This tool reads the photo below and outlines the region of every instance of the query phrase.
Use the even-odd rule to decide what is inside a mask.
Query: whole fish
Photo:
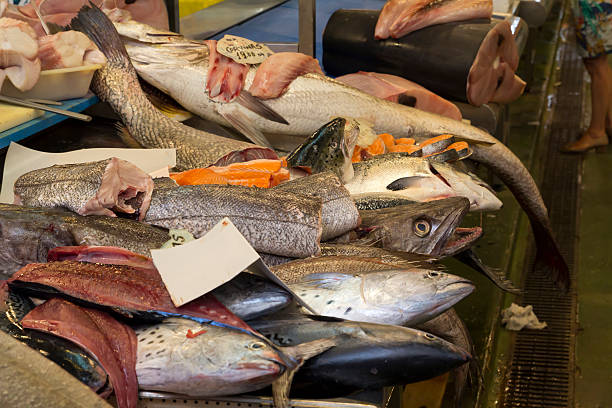
[[[104,393],[109,384],[107,374],[98,361],[80,347],[71,342],[55,336],[33,330],[24,329],[19,322],[34,308],[33,302],[28,298],[11,290],[10,293],[6,287],[0,287],[0,330],[39,352],[47,358],[57,364],[95,392]]]
[[[138,386],[135,369],[136,357],[136,337],[134,331],[128,326],[114,319],[103,311],[81,307],[63,299],[53,298],[33,309],[21,321],[23,327],[49,333],[63,338],[73,342],[84,348],[96,358],[108,373],[119,408],[136,408],[138,400]]]
[[[407,256],[399,261],[395,259],[388,261],[382,259],[374,255],[369,257],[356,255],[329,255],[317,257],[311,257],[303,259],[298,259],[271,267],[271,271],[283,281],[288,284],[299,283],[310,274],[334,272],[334,273],[357,274],[361,274],[376,271],[384,271],[401,268],[415,271],[419,268],[425,268],[436,269],[437,266],[424,262],[419,259],[409,261]]]
[[[91,87],[100,99],[110,104],[127,128],[129,135],[138,145],[148,148],[175,148],[177,156],[176,170],[180,171],[209,166],[230,153],[250,149],[262,157],[259,158],[276,158],[276,154],[269,149],[244,142],[221,137],[186,126],[166,116],[151,104],[140,87],[137,76],[118,34],[110,21],[100,9],[96,7],[83,9],[71,23],[71,28],[83,32],[90,37],[107,58],[107,64],[95,72]]]
[[[201,237],[225,217],[229,217],[239,230],[256,250],[283,256],[305,257],[318,254],[320,239],[322,232],[321,214],[322,204],[320,198],[303,196],[271,189],[257,189],[240,186],[208,185],[184,186],[154,192],[149,210],[145,219],[147,223],[168,228],[186,229],[197,238]]]
[[[491,0],[389,0],[384,6],[380,14],[375,30],[375,39],[400,38],[412,32],[428,26],[450,22],[483,18],[490,19],[493,11],[493,5]]]
[[[296,375],[292,389],[293,394],[310,398],[328,398],[344,396],[358,389],[379,389],[383,387],[422,381],[437,376],[469,361],[470,356],[465,350],[439,338],[421,331],[398,326],[353,322],[337,319],[312,316],[298,319],[259,320],[251,323],[261,333],[279,346],[292,346],[317,339],[337,336],[338,342],[335,347],[307,361]]]
[[[274,190],[281,192],[286,192],[322,198],[322,208],[321,212],[322,224],[323,229],[321,239],[323,241],[336,237],[359,226],[360,222],[360,217],[348,191],[343,185],[338,177],[330,172],[323,172],[285,182],[275,187]]]
[[[312,173],[318,173],[324,171],[332,171],[344,182],[349,181],[353,176],[352,157],[359,135],[359,124],[355,119],[348,120],[344,118],[336,118],[320,128],[287,156],[287,162],[290,167],[297,167],[302,168]]]
[[[131,220],[101,216],[83,216],[61,209],[26,207],[0,203],[0,235],[4,243],[0,247],[0,278],[5,279],[24,266],[30,263],[46,262],[48,250],[60,246],[83,245],[105,245],[125,248],[142,255],[150,256],[149,249],[159,248],[170,239],[167,230]]]
[[[408,156],[404,153],[388,153],[372,157],[368,160],[353,164],[355,175],[345,186],[352,195],[382,193],[386,196],[393,194],[399,197],[415,201],[429,201],[447,197],[462,196],[470,199],[470,210],[497,210],[503,205],[486,184],[474,176],[464,173],[445,163],[434,162],[421,158]]]
[[[50,407],[63,408],[112,408],[88,387],[80,382],[56,364],[4,332],[0,331],[0,380],[2,392],[0,392],[0,406],[19,408],[46,408]],[[14,390],[24,390],[27,392],[14,392]]]
[[[368,121],[378,133],[388,132],[395,137],[412,137],[420,141],[443,134],[452,134],[458,139],[470,142],[472,151],[471,158],[489,167],[509,188],[529,218],[537,244],[536,263],[539,270],[553,279],[559,287],[567,289],[569,282],[569,270],[555,240],[546,208],[536,183],[519,158],[502,143],[484,131],[459,121],[429,113],[371,96],[332,79],[316,74],[307,74],[296,78],[282,96],[266,101],[268,106],[288,121],[289,125],[273,122],[249,111],[240,111],[249,125],[265,133],[276,133],[305,135],[312,134],[332,117],[348,117]],[[107,65],[95,74],[92,86],[98,96],[112,105],[122,118],[135,138],[147,147],[176,147],[179,170],[206,166],[232,151],[252,148],[254,146],[201,134],[181,126],[154,110],[140,90],[135,74],[116,30],[108,18],[98,8],[84,8],[72,22],[72,27],[87,34],[108,59]],[[148,64],[138,63],[138,56],[132,55],[143,77],[154,85],[166,91],[191,111],[197,103],[203,102],[203,112],[212,110],[209,96],[202,93],[208,72],[205,62],[208,49],[199,44],[193,52],[181,44],[174,48],[167,38],[152,35],[157,38],[155,46],[145,45],[145,55],[151,53]],[[139,36],[150,39],[149,33],[156,33],[145,27],[135,30]],[[245,86],[249,87],[255,75],[253,67],[247,75]],[[191,57],[181,59],[175,50],[181,49]],[[222,118],[211,113],[209,117],[220,122]],[[241,106],[230,106],[230,109],[241,110]],[[148,74],[144,70],[145,66],[152,68]],[[123,34],[134,39],[133,34]]]
[[[280,378],[294,372],[304,361],[333,347],[339,341],[332,336],[318,339],[292,347],[276,347],[265,339],[227,328],[203,324],[186,319],[170,318],[156,325],[136,330],[138,341],[138,358],[136,366],[139,385],[142,389],[164,391],[199,397],[207,397],[233,395],[253,391],[272,384],[274,389]],[[278,400],[275,391],[275,406],[288,402]],[[285,381],[284,385],[289,387],[290,381]],[[289,390],[282,390],[285,395]]]
[[[468,330],[465,324],[461,319],[453,308],[452,308],[427,322],[417,325],[416,328],[437,336],[474,355],[474,346]],[[454,371],[454,405],[458,408],[462,406],[462,399],[471,369],[476,371],[478,376],[478,365],[473,358],[470,362],[457,367]]]
[[[248,273],[243,272],[228,282],[214,289],[211,293],[226,307],[239,318],[243,320],[251,320],[274,312],[282,309],[291,303],[292,299],[291,294],[277,285],[264,278]]]
[[[335,317],[358,321],[386,324],[409,325],[429,320],[451,307],[474,290],[474,286],[469,280],[439,271],[422,269],[402,270],[397,269],[359,274],[338,273],[334,272],[310,274],[297,283],[290,284],[289,288],[320,315]]]
[[[481,236],[483,230],[479,227],[471,228],[458,228],[469,208],[469,201],[463,197],[452,197],[450,198],[423,203],[418,203],[374,210],[364,210],[360,211],[362,223],[356,234],[359,242],[369,242],[373,245],[392,250],[408,252],[437,257],[445,257],[461,251],[470,246]]]
[[[114,158],[101,161],[63,165],[55,165],[50,167],[34,170],[20,176],[15,182],[14,188],[15,196],[15,203],[30,206],[53,207],[61,207],[69,209],[81,215],[104,215],[114,217],[119,213],[135,215],[139,220],[143,219],[149,206],[154,185],[152,178],[136,166],[126,161]]]

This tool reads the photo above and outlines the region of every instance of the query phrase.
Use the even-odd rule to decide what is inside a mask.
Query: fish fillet
[[[73,31],[64,31],[52,35],[44,36],[39,39],[39,57],[41,60],[43,70],[76,67],[89,64],[106,64],[106,57],[100,52],[90,39],[81,32]]]
[[[311,73],[324,75],[317,60],[307,55],[298,53],[288,52],[281,52],[270,56],[258,67],[249,91],[254,96],[263,99],[269,99],[276,98],[283,94],[296,77]]]

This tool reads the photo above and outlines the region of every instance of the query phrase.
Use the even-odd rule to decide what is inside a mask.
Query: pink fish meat
[[[114,265],[124,265],[147,270],[152,270],[156,273],[155,267],[151,259],[145,256],[135,253],[123,248],[104,246],[66,246],[64,247],[56,247],[48,251],[47,260],[49,262],[70,260],[82,262],[96,263]]]
[[[106,58],[89,38],[80,32],[74,31],[64,31],[51,35],[43,36],[38,40],[39,44],[39,57],[41,60],[43,70],[63,68],[68,68],[91,64],[106,64]]]
[[[412,32],[428,26],[450,22],[484,18],[490,19],[492,15],[492,0],[389,0],[384,6],[380,14],[375,30],[375,39],[400,38]]]
[[[50,333],[71,341],[82,347],[94,356],[104,368],[108,374],[120,408],[136,408],[138,401],[138,386],[136,373],[137,343],[136,335],[130,327],[115,320],[103,311],[81,307],[62,299],[54,298],[31,310],[21,321],[23,327]]]
[[[22,91],[26,91],[32,88],[38,80],[41,68],[40,60],[37,58],[38,52],[38,46],[35,33],[30,26],[23,22],[11,18],[3,17],[0,20],[0,89],[5,78],[8,78],[15,87]]]
[[[367,93],[390,101],[402,103],[402,100],[411,99],[415,102],[411,105],[418,109],[442,115],[457,120],[461,120],[462,116],[460,110],[454,104],[419,85],[413,82],[398,76],[387,74],[360,71],[360,72],[346,75],[336,78],[338,80],[348,85],[361,90]]]
[[[238,96],[243,88],[249,68],[248,64],[240,64],[221,54],[217,50],[217,40],[209,40],[204,42],[208,45],[210,55],[209,58],[209,65],[206,89],[211,99],[224,102],[230,102]]]

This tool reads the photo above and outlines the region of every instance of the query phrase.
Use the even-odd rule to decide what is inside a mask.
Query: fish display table
[[[49,112],[45,112],[42,116],[36,118],[9,129],[0,133],[0,148],[4,148],[8,146],[11,141],[18,141],[26,138],[52,126],[68,118],[62,115]],[[59,108],[75,112],[80,112],[97,103],[99,98],[90,92],[85,97],[62,101],[62,105],[57,107]]]

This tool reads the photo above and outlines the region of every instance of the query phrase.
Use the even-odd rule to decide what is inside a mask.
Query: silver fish
[[[129,135],[137,144],[147,148],[175,148],[177,152],[177,162],[176,169],[180,171],[189,169],[209,166],[230,153],[247,149],[253,149],[268,158],[270,154],[275,155],[271,150],[248,143],[221,137],[186,126],[164,115],[151,104],[140,87],[136,73],[119,36],[112,23],[98,7],[86,8],[81,10],[77,16],[71,23],[71,28],[84,33],[93,41],[107,58],[107,64],[95,72],[92,84],[92,89],[100,99],[110,104],[127,128]]]
[[[50,167],[34,170],[20,176],[15,182],[14,188],[15,196],[15,203],[29,206],[60,207],[67,208],[82,215],[105,215],[115,217],[117,213],[135,214],[142,221],[149,205],[154,185],[151,177],[133,164],[117,158],[111,158],[102,161],[62,165],[55,165]]]
[[[144,222],[163,227],[188,230],[197,238],[201,237],[220,221],[224,217],[229,217],[240,231],[256,250],[277,255],[297,257],[304,257],[318,254],[322,230],[321,217],[321,199],[317,197],[309,197],[283,192],[279,192],[274,189],[258,189],[240,186],[201,185],[197,186],[183,186],[155,191]]]
[[[301,282],[288,285],[293,291],[320,315],[374,323],[404,325],[415,324],[429,320],[449,308],[472,292],[475,286],[469,281],[460,277],[433,270],[391,270],[358,274],[325,273],[313,274],[303,278]]]
[[[337,176],[330,172],[324,172],[300,178],[286,182],[274,187],[274,191],[286,192],[322,198],[322,210],[321,214],[323,231],[322,232],[321,240],[325,241],[340,235],[359,226],[360,220],[359,214],[348,192]]]
[[[500,208],[502,203],[482,181],[459,171],[445,163],[432,162],[422,158],[412,157],[402,153],[391,153],[376,156],[368,160],[354,164],[355,177],[344,185],[355,198],[359,198],[361,194],[383,193],[387,196],[391,194],[414,201],[428,201],[447,197],[462,196],[470,199],[470,210],[495,210]]]

